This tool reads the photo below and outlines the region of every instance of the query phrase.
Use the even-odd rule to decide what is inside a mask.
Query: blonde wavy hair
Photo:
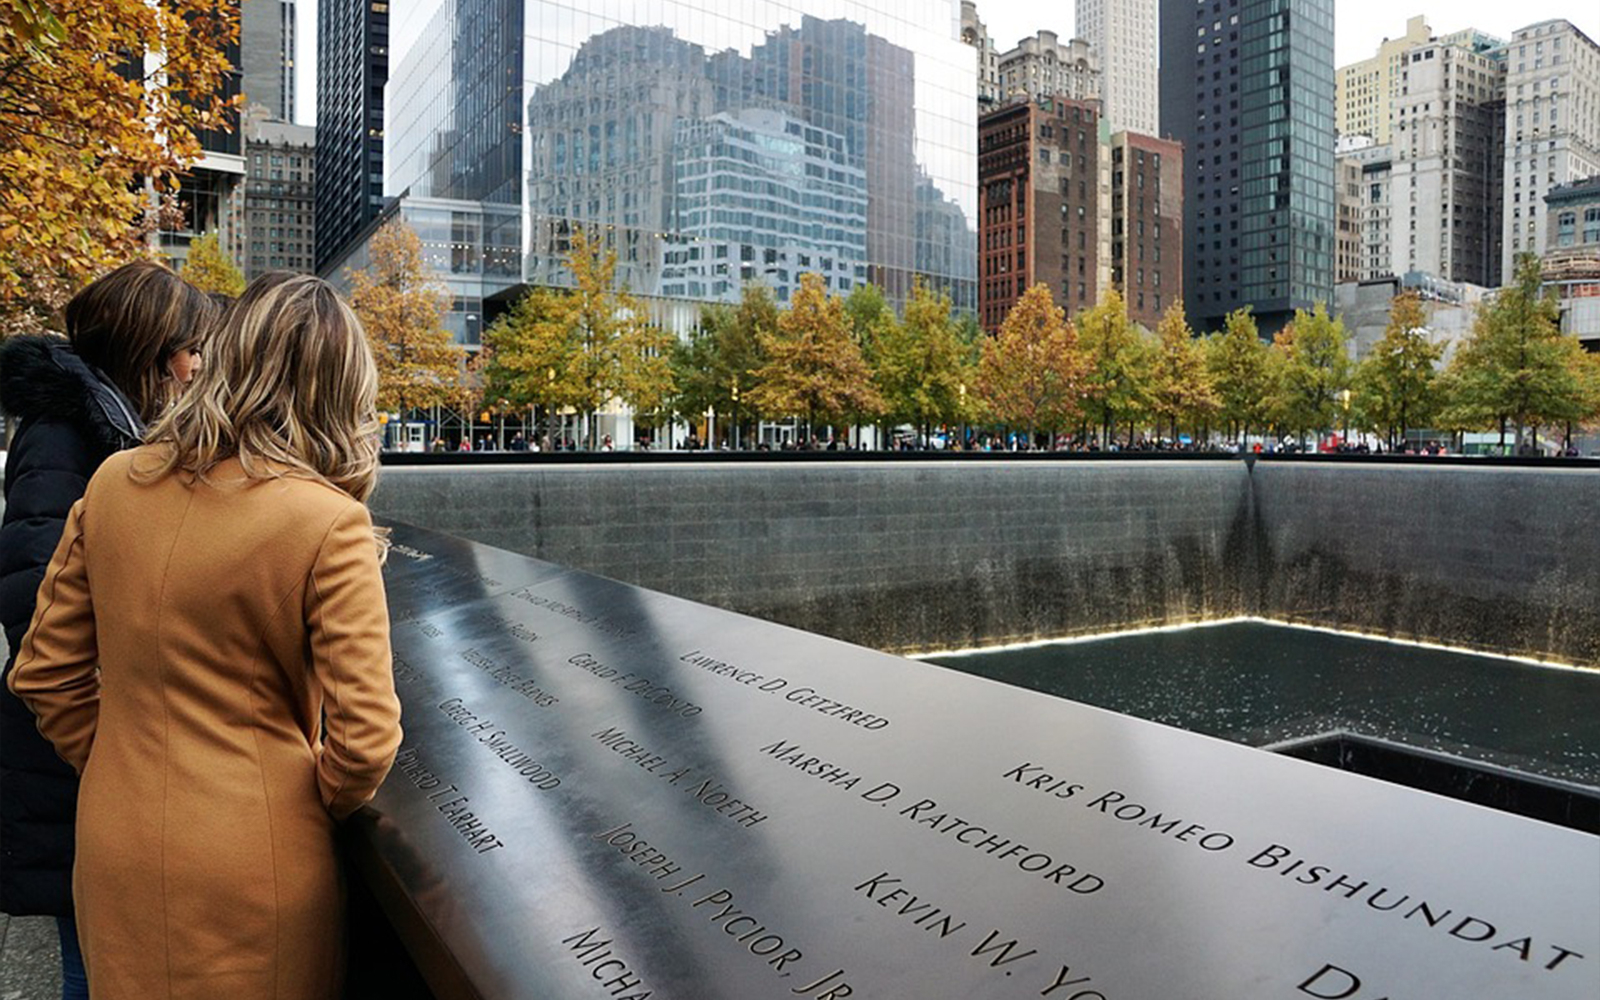
[[[147,432],[146,442],[166,445],[133,470],[135,480],[149,482],[177,472],[203,479],[221,462],[236,457],[250,480],[297,476],[324,482],[365,503],[376,484],[378,467],[377,370],[360,321],[325,281],[308,275],[274,271],[257,278],[225,312],[207,344],[206,362],[180,400]]]

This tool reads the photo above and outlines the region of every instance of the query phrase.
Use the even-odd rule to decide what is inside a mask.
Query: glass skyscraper
[[[1336,193],[1334,163],[1334,0],[1163,0],[1161,33],[1160,118],[1164,131],[1186,145],[1184,281],[1188,317],[1196,329],[1217,329],[1229,311],[1251,304],[1263,333],[1279,330],[1295,311],[1332,298],[1336,244]]]
[[[471,233],[452,223],[447,255],[430,247],[430,259],[449,262],[459,309],[494,308],[522,284],[564,284],[563,258],[574,226],[588,227],[618,253],[620,278],[662,315],[692,316],[701,301],[736,300],[745,282],[763,281],[785,299],[805,272],[819,273],[837,293],[870,281],[902,301],[919,275],[969,311],[975,305],[976,103],[970,51],[960,44],[956,0],[804,0],[803,4],[763,0],[593,0],[578,9],[548,0],[436,0],[411,11],[396,29],[386,148],[386,192],[400,200],[458,214]],[[459,301],[475,279],[483,302]]]

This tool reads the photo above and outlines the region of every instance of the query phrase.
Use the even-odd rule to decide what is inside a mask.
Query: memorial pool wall
[[[978,647],[1242,616],[1258,616],[1583,665],[1600,666],[1600,553],[1593,527],[1600,466],[1584,463],[1406,462],[1207,459],[1056,461],[826,460],[642,461],[619,455],[558,462],[428,462],[387,467],[372,506],[381,515],[855,643],[900,653]]]

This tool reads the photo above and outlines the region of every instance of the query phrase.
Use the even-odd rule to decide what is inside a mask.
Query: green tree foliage
[[[1115,289],[1106,293],[1097,306],[1079,315],[1075,323],[1080,347],[1090,365],[1085,380],[1085,410],[1089,423],[1101,429],[1104,444],[1109,445],[1117,428],[1126,423],[1131,440],[1136,421],[1148,411],[1152,401],[1154,356],[1149,343],[1128,317],[1125,301]]]
[[[749,403],[769,417],[804,416],[810,434],[815,435],[820,420],[831,423],[850,417],[873,417],[884,410],[883,399],[872,384],[871,373],[852,334],[852,326],[841,299],[828,295],[820,275],[804,274],[788,308],[778,318],[776,332],[760,334],[760,340],[766,361],[756,373],[754,388],[747,394]]]
[[[181,276],[202,292],[218,293],[231,297],[240,296],[246,285],[245,278],[228,253],[222,248],[217,232],[209,232],[195,239],[190,245],[188,257]]]
[[[1259,336],[1256,324],[1248,306],[1227,314],[1224,331],[1206,341],[1206,363],[1219,401],[1218,416],[1228,426],[1235,440],[1264,424],[1268,413],[1268,395],[1271,385],[1268,347]]]
[[[346,272],[351,286],[349,302],[365,328],[379,371],[379,409],[400,411],[403,422],[412,408],[448,404],[458,378],[462,352],[443,323],[451,301],[447,289],[429,278],[418,234],[397,218],[378,229],[369,244],[370,264],[366,269]]]
[[[678,415],[695,420],[709,409],[728,417],[723,426],[733,428],[731,444],[737,447],[744,438],[742,428],[751,410],[747,396],[756,383],[756,374],[764,363],[760,337],[777,331],[779,311],[767,285],[754,282],[745,285],[738,306],[719,303],[703,307],[700,325],[674,347],[673,360],[678,393],[673,405]]]
[[[1196,339],[1186,320],[1182,302],[1175,302],[1166,310],[1158,326],[1156,347],[1151,370],[1152,380],[1149,396],[1151,415],[1160,423],[1169,428],[1172,441],[1177,442],[1182,424],[1188,423],[1197,429],[1205,426],[1220,404],[1208,369],[1203,344]]]
[[[878,334],[875,369],[876,383],[891,419],[916,426],[926,442],[933,426],[961,420],[962,392],[965,376],[962,345],[948,294],[937,293],[918,279],[905,309],[904,321],[895,323],[892,313],[873,322]]]
[[[631,294],[615,286],[616,254],[593,241],[585,229],[579,227],[573,230],[567,262],[575,284],[564,296],[562,315],[576,350],[567,356],[566,370],[557,377],[569,385],[574,407],[585,415],[584,433],[592,437],[590,424],[595,413],[616,398],[640,414],[652,414],[664,408],[674,389],[670,356],[672,335],[650,324],[642,306]]]
[[[1503,435],[1506,422],[1515,427],[1515,440],[1521,444],[1524,430],[1548,424],[1563,424],[1582,418],[1584,396],[1576,341],[1559,333],[1557,308],[1552,298],[1542,292],[1539,260],[1533,254],[1518,257],[1514,282],[1478,309],[1472,333],[1453,358],[1449,375],[1451,423],[1467,427],[1500,425]]]
[[[719,380],[718,371],[721,367],[718,351],[728,328],[734,323],[734,308],[726,303],[715,303],[702,306],[698,325],[673,344],[671,354],[676,392],[671,408],[679,417],[692,419],[729,398],[730,386]]]
[[[726,386],[726,396],[719,400],[717,410],[729,414],[736,445],[743,439],[741,428],[751,407],[746,397],[756,384],[757,373],[766,362],[762,339],[776,334],[780,310],[767,285],[751,282],[742,289],[740,302],[731,318],[731,324],[719,329],[713,376],[720,392]]]
[[[1424,309],[1416,292],[1406,291],[1394,297],[1384,335],[1358,367],[1354,377],[1354,405],[1368,425],[1385,436],[1391,448],[1404,439],[1409,428],[1427,425],[1437,415],[1439,399],[1437,365],[1443,349],[1429,340]]]
[[[575,380],[576,358],[581,348],[575,324],[570,321],[568,297],[557,290],[541,287],[532,289],[522,296],[484,332],[483,341],[490,354],[484,372],[490,395],[518,405],[545,407],[548,414],[565,407],[577,408],[582,399],[582,388]]]
[[[1028,289],[1008,313],[998,334],[982,344],[977,380],[979,391],[993,418],[1006,425],[1033,433],[1040,431],[1061,432],[1075,426],[1082,417],[1088,364],[1079,348],[1077,334],[1059,307],[1055,306],[1048,287],[1040,283]]]
[[[872,369],[877,367],[880,345],[888,327],[896,323],[894,311],[880,289],[870,283],[862,283],[854,286],[844,301],[844,308],[854,337],[861,350],[864,359]]]
[[[1276,409],[1283,427],[1303,438],[1308,433],[1320,433],[1334,427],[1341,412],[1340,394],[1349,387],[1351,366],[1345,344],[1346,332],[1342,321],[1328,315],[1325,304],[1318,302],[1311,313],[1297,309],[1292,325],[1276,343],[1281,351],[1275,397]]]

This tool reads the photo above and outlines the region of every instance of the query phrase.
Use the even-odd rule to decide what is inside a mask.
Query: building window
[[[1573,211],[1567,211],[1558,214],[1557,239],[1557,245],[1564,247],[1573,245],[1576,238],[1576,227],[1577,213]]]

